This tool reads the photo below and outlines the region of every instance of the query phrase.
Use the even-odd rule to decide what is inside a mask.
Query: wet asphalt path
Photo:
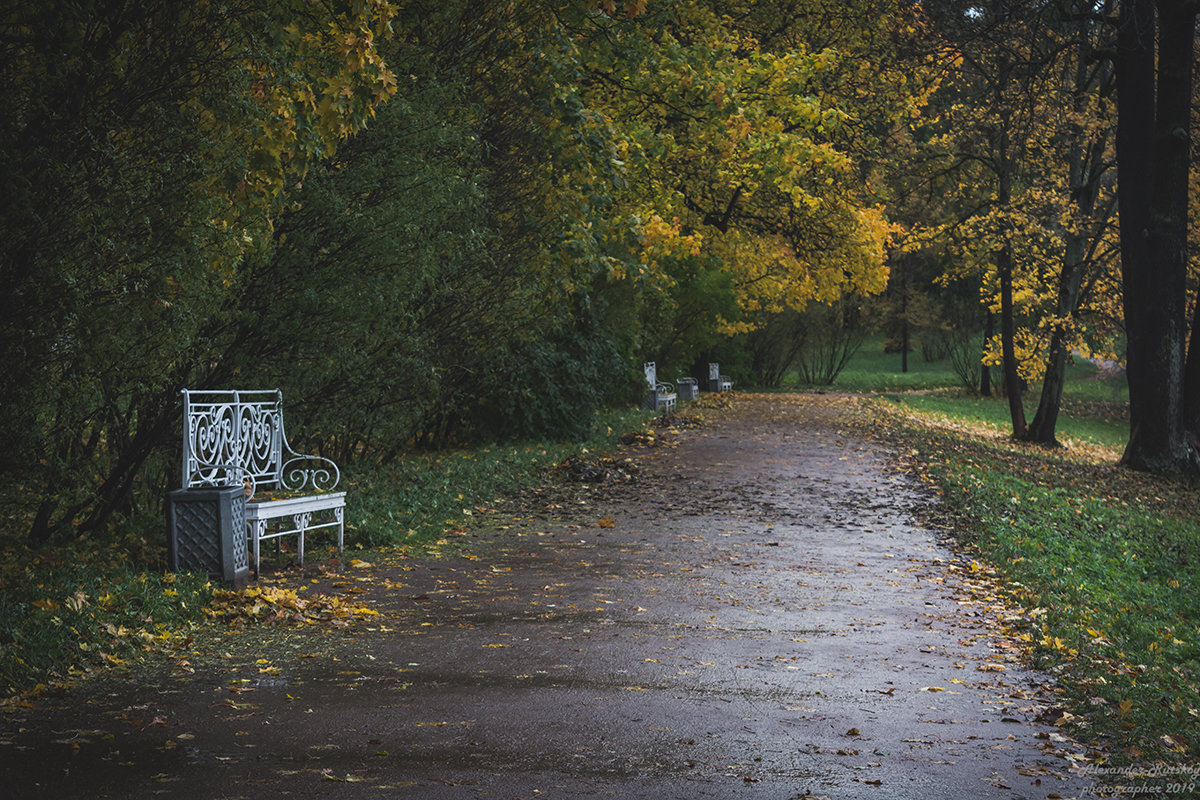
[[[640,451],[650,477],[574,508],[533,510],[503,530],[475,534],[468,558],[403,562],[360,569],[347,579],[383,612],[367,626],[341,634],[282,633],[260,665],[235,652],[224,661],[210,653],[142,677],[96,681],[0,722],[0,797],[113,798],[355,797],[370,798],[608,798],[793,800],[797,798],[1077,798],[1087,783],[1069,771],[1071,745],[1044,718],[1055,697],[1046,677],[1025,672],[983,623],[992,610],[955,588],[951,551],[911,519],[926,498],[890,469],[884,451],[841,430],[839,401],[749,396],[727,420],[680,435],[677,446]]]

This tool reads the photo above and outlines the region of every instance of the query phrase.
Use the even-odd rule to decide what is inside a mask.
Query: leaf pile
[[[212,605],[204,611],[211,618],[239,627],[251,624],[314,625],[321,624],[339,628],[347,627],[356,619],[377,616],[379,612],[366,606],[349,603],[336,596],[306,592],[266,585],[249,587],[239,591],[214,589]]]
[[[558,471],[568,480],[583,483],[628,483],[636,481],[641,468],[630,459],[620,459],[603,457],[589,460],[578,456],[572,456],[557,465]]]
[[[702,394],[698,399],[693,402],[692,407],[703,409],[716,409],[727,410],[733,408],[737,396],[735,392],[728,391],[724,392],[712,392],[710,391]]]
[[[621,444],[629,446],[634,445],[649,447],[671,446],[675,444],[673,438],[669,433],[657,434],[651,431],[642,430],[644,431],[634,431],[621,435],[618,440]]]

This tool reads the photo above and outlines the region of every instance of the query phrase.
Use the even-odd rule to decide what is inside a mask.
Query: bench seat
[[[304,557],[305,533],[318,529],[336,528],[338,553],[344,552],[344,510],[346,493],[343,491],[278,499],[248,500],[245,507],[245,514],[255,575],[259,572],[261,542],[288,535],[297,535],[297,563],[302,565]],[[332,511],[332,520],[313,522],[314,513]],[[280,520],[280,525],[272,527],[270,522]]]

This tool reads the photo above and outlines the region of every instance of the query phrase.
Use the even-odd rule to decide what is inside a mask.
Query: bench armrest
[[[675,387],[671,384],[667,382],[657,382],[655,388],[656,393],[674,394],[676,391]]]
[[[312,491],[323,492],[333,490],[340,481],[340,471],[335,462],[328,458],[312,455],[297,455],[289,449],[289,453],[293,457],[281,465],[279,482],[282,488],[291,491],[301,491],[309,487]]]

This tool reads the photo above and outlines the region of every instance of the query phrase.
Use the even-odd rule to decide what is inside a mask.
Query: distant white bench
[[[677,392],[679,400],[696,400],[699,396],[699,383],[695,378],[689,377],[681,377],[676,380]]]
[[[732,381],[726,376],[720,374],[719,364],[715,363],[709,363],[709,390],[715,392],[732,391]]]
[[[657,381],[656,362],[645,362],[644,367],[645,376],[649,388],[649,392],[645,404],[646,408],[657,411],[674,412],[676,408],[676,402],[677,396],[675,388],[669,383]]]
[[[340,471],[332,459],[295,453],[286,440],[280,390],[235,391],[183,391],[184,411],[182,484],[185,489],[228,486],[245,486],[245,527],[252,551],[254,573],[259,574],[261,541],[297,534],[297,564],[303,564],[305,533],[319,529],[336,528],[338,553],[343,552],[345,492],[332,491],[340,479]]]

